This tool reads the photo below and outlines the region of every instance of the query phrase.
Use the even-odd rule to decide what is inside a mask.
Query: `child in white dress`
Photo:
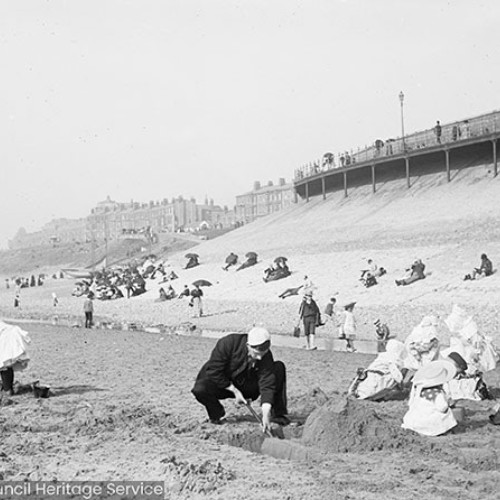
[[[402,369],[405,347],[403,343],[393,339],[387,341],[386,352],[380,353],[374,361],[364,370],[356,378],[351,385],[348,393],[359,399],[368,399],[376,401],[383,400],[385,395],[402,383],[403,377]]]
[[[356,322],[353,311],[355,306],[356,302],[352,302],[344,305],[344,311],[343,316],[339,330],[339,339],[346,339],[346,350],[349,352],[356,352],[354,345],[354,341],[356,338],[356,331],[357,329]]]
[[[430,362],[418,370],[415,375],[409,401],[409,409],[403,419],[402,427],[427,436],[437,436],[445,433],[457,425],[457,422],[450,407],[449,401],[443,385],[451,380],[456,372],[455,366],[449,361],[443,360],[439,360]]]

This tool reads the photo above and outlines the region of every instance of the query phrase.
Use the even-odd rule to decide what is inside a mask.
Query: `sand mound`
[[[335,453],[344,452],[363,452],[390,449],[426,449],[430,450],[434,447],[415,434],[402,429],[398,420],[390,421],[380,416],[372,403],[347,399],[349,400],[331,400],[313,412],[305,422],[302,438],[304,444],[317,447],[322,450]]]
[[[328,401],[328,397],[322,389],[317,386],[306,393],[290,401],[293,405],[294,411],[293,413],[296,420],[305,420],[314,410],[323,405]]]

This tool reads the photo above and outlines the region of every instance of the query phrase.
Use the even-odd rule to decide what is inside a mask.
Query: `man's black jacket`
[[[220,388],[227,388],[232,382],[239,390],[249,378],[256,378],[258,382],[261,399],[261,403],[268,403],[273,404],[276,387],[275,378],[273,371],[274,360],[271,351],[268,351],[261,360],[255,362],[253,367],[248,355],[247,338],[247,334],[230,334],[218,340],[218,341],[211,354],[210,358],[201,369],[198,378],[207,378],[211,380]]]

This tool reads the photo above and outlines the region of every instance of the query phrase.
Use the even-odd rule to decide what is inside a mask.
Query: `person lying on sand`
[[[304,285],[300,285],[300,286],[293,288],[289,288],[287,289],[279,295],[279,298],[285,299],[285,298],[296,295],[299,295],[299,291],[303,288]]]
[[[198,374],[195,384],[191,392],[194,396],[206,409],[210,423],[218,425],[225,423],[225,410],[219,400],[234,398],[238,404],[247,405],[249,401],[261,398],[262,419],[263,431],[271,430],[271,421],[283,425],[290,423],[287,417],[286,370],[283,362],[274,360],[271,350],[271,336],[265,328],[255,327],[246,334],[230,334],[218,340],[208,360],[203,366]]]

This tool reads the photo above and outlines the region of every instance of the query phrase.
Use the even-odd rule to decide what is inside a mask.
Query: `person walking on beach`
[[[194,317],[203,317],[203,301],[202,303],[203,292],[198,284],[191,290],[191,300],[189,304],[190,306],[195,307],[195,312]]]
[[[197,401],[203,405],[207,411],[210,423],[217,425],[225,423],[225,410],[220,400],[234,398],[238,404],[246,405],[260,396],[262,415],[263,431],[270,430],[272,421],[281,425],[286,425],[290,422],[287,416],[286,369],[283,362],[274,360],[271,350],[271,334],[263,327],[254,327],[246,334],[230,334],[218,340],[208,360],[203,366],[197,376],[192,392]]]
[[[330,320],[334,334],[337,330],[339,326],[339,323],[337,314],[335,309],[336,303],[336,299],[335,297],[331,297],[329,302],[328,303],[325,308],[324,313],[329,320]]]
[[[21,303],[20,290],[18,291],[16,291],[14,301],[14,308],[19,308],[21,307]]]
[[[321,321],[319,308],[312,297],[313,293],[309,291],[305,293],[305,295],[299,309],[299,323],[302,319],[304,329],[304,333],[306,337],[306,349],[311,350],[316,350],[315,341],[315,328],[320,325]]]
[[[353,312],[356,302],[352,302],[344,305],[343,321],[342,321],[339,333],[339,338],[346,340],[346,350],[349,352],[356,352],[354,345],[354,341],[356,337],[356,329],[357,331],[356,321]]]
[[[93,302],[94,294],[91,292],[89,292],[84,302],[83,308],[85,315],[85,328],[92,328],[93,324],[93,317],[94,307]]]

